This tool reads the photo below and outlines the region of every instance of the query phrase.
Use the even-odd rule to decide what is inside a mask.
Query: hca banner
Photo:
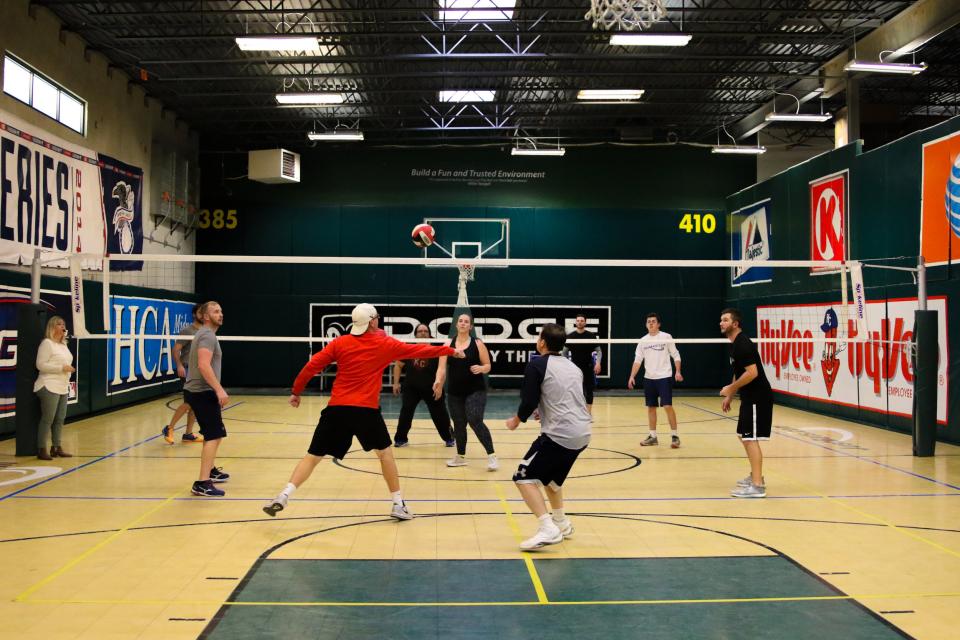
[[[531,353],[535,353],[535,342],[542,325],[551,322],[559,324],[568,332],[573,331],[577,313],[582,312],[587,315],[587,329],[601,338],[609,337],[611,329],[611,306],[533,306],[487,305],[483,306],[471,306],[477,336],[484,341],[490,352],[492,362],[491,377],[522,377]],[[374,302],[381,319],[381,328],[399,340],[413,339],[415,327],[422,323],[430,327],[432,336],[446,336],[450,328],[452,308],[416,304],[402,305]],[[347,333],[351,320],[352,304],[313,303],[310,309],[310,337],[336,337]],[[610,348],[601,344],[604,354],[599,378],[610,378]],[[511,344],[497,343],[498,339],[530,339],[530,344]],[[323,347],[323,343],[315,343],[310,347],[314,353]]]
[[[0,286],[0,418],[16,414],[16,386],[18,315],[20,305],[30,302],[29,290],[25,288]],[[59,315],[64,319],[68,334],[73,334],[72,317],[70,310],[70,296],[66,293],[42,293],[41,303],[47,307],[48,316]],[[69,388],[69,404],[77,402],[78,373],[73,373],[71,377]],[[77,344],[76,339],[68,339],[68,345],[74,357],[74,367],[79,370]],[[35,367],[35,363],[29,363],[30,367]]]
[[[731,260],[765,261],[771,259],[771,229],[769,221],[770,198],[732,212],[731,217]],[[772,281],[772,271],[770,267],[754,266],[743,269],[734,266],[731,275],[731,286]]]
[[[113,334],[134,336],[130,338],[109,339],[107,343],[107,396],[153,386],[177,379],[173,350],[177,338],[161,339],[143,339],[143,335],[178,335],[181,328],[192,322],[191,312],[193,303],[189,302],[118,296],[110,297],[112,315],[110,329]]]
[[[847,179],[848,171],[844,171],[820,178],[809,183],[811,220],[811,260],[846,260],[847,256],[848,237],[847,230],[848,226]],[[828,267],[811,268],[812,272],[833,272],[837,269]]]
[[[928,266],[946,264],[960,259],[960,131],[949,136],[923,144],[922,153],[922,188],[920,253]]]
[[[858,407],[882,413],[906,416],[912,415],[913,389],[913,369],[909,346],[901,343],[912,340],[914,316],[918,301],[914,298],[867,303],[868,330],[858,329],[853,310],[843,315],[840,303],[788,306],[762,306],[757,308],[758,338],[813,338],[836,337],[839,326],[846,320],[849,338],[867,338],[865,342],[831,343],[763,343],[758,346],[767,378],[776,392],[808,398],[823,402]],[[938,311],[939,361],[938,365],[937,420],[944,425],[947,419],[948,352],[947,347],[947,301],[945,297],[930,297],[927,308]]]
[[[0,109],[0,263],[31,264],[35,248],[56,252],[104,254],[105,248],[105,225],[100,196],[100,169],[92,151],[72,145],[32,125],[28,125]],[[83,266],[94,270],[101,267],[100,261],[87,261]],[[67,267],[66,259],[50,266]]]
[[[142,254],[143,250],[143,228],[142,195],[143,171],[139,168],[123,163],[100,153],[99,157],[101,169],[100,173],[103,207],[108,223],[107,250],[112,256]],[[110,261],[111,271],[129,271],[142,269],[143,261],[129,260],[131,261]]]

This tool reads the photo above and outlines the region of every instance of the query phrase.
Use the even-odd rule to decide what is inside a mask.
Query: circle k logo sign
[[[843,260],[847,258],[845,249],[846,243],[846,171],[838,174],[810,182],[811,219],[811,260]]]

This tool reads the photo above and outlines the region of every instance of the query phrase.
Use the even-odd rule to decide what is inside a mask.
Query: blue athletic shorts
[[[646,407],[668,406],[672,406],[672,390],[673,382],[672,378],[650,379],[644,378],[643,384],[646,402]]]

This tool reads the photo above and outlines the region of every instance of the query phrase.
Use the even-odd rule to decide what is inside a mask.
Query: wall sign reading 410
[[[200,229],[227,229],[231,230],[237,228],[238,224],[237,209],[201,209],[198,213],[197,227]]]
[[[701,233],[712,234],[716,229],[716,218],[714,214],[710,213],[701,214],[699,213],[687,213],[683,215],[678,227],[688,233]]]

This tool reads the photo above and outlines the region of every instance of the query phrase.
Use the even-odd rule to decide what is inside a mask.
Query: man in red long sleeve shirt
[[[383,369],[395,360],[449,356],[464,358],[463,352],[446,346],[412,345],[395,340],[378,328],[378,314],[376,308],[368,304],[361,304],[353,309],[351,332],[332,341],[305,365],[294,382],[289,402],[295,409],[300,403],[300,395],[310,380],[333,362],[337,362],[338,370],[327,407],[323,410],[307,454],[298,464],[284,490],[262,508],[270,517],[284,509],[291,494],[308,479],[323,456],[330,455],[338,459],[344,458],[356,436],[365,451],[374,450],[380,461],[383,476],[392,495],[393,503],[391,516],[399,520],[410,520],[413,516],[402,499],[398,472],[392,449],[392,441],[382,416],[379,402]]]

